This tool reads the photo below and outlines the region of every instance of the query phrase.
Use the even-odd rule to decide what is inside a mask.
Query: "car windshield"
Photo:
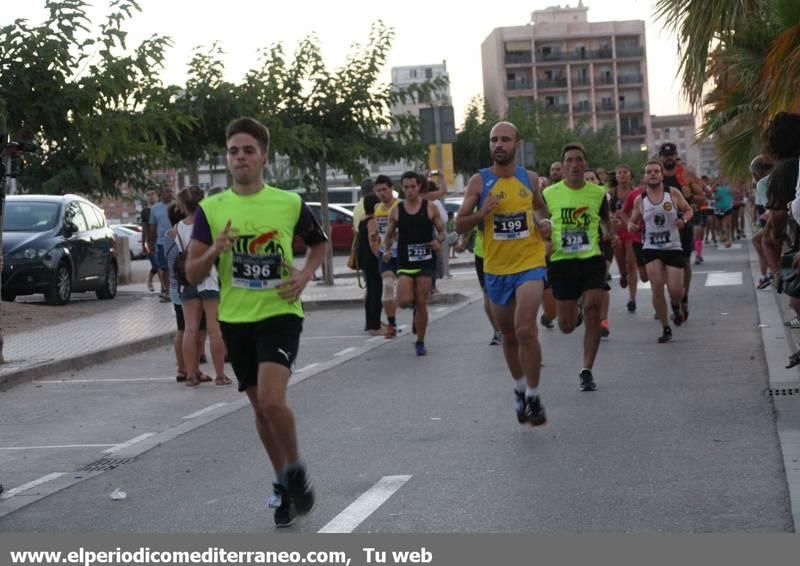
[[[16,231],[23,232],[40,232],[52,229],[56,226],[59,219],[60,202],[19,201],[7,200],[3,227],[4,231],[12,232]]]

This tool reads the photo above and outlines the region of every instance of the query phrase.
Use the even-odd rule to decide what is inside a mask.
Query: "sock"
[[[701,239],[696,239],[698,240],[694,240],[694,244],[695,252],[698,256],[702,256],[703,248],[703,240]]]
[[[396,326],[396,317],[388,317],[388,321],[390,325]]]
[[[515,389],[516,391],[521,393],[526,391],[527,385],[527,380],[525,376],[518,378],[514,378],[515,384]]]
[[[591,373],[592,372],[591,368],[584,368],[586,367],[582,368],[581,373],[585,371],[587,371]]]
[[[538,397],[538,387],[532,388],[527,386],[526,391],[526,395],[525,393],[526,398],[533,398]]]

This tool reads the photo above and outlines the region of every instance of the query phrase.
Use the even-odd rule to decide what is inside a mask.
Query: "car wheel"
[[[113,261],[108,264],[102,287],[96,290],[97,299],[106,300],[113,299],[117,293],[118,274],[116,265]]]
[[[16,297],[16,293],[6,291],[2,291],[2,300],[8,302],[14,302]]]
[[[71,272],[68,263],[60,263],[57,269],[55,275],[48,289],[45,293],[45,299],[48,305],[61,305],[65,304],[70,300],[72,291]]]

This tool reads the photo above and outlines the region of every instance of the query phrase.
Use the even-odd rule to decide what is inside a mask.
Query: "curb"
[[[117,359],[142,352],[168,344],[174,340],[176,330],[171,330],[160,334],[114,346],[93,352],[59,360],[48,360],[15,370],[11,370],[0,376],[0,391],[21,383],[29,382],[56,373],[79,370],[89,366]],[[343,308],[359,307],[363,305],[363,298],[312,301],[302,303],[306,312]],[[468,301],[469,297],[461,293],[439,293],[431,297],[429,304],[455,304]]]

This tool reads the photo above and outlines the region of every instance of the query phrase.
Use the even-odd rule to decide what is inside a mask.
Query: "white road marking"
[[[742,285],[742,272],[728,272],[726,273],[712,273],[707,276],[705,286],[709,287],[722,286],[738,286]]]
[[[320,365],[319,363],[313,363],[308,365],[307,365],[302,368],[295,370],[294,374],[295,373],[303,372],[314,368]]]
[[[13,451],[34,450],[57,449],[87,448],[107,448],[117,446],[114,444],[66,444],[64,445],[50,445],[32,446],[10,447],[0,447],[0,451]]]
[[[385,337],[383,336],[376,336],[366,340],[366,342],[375,342],[381,340],[385,340]]]
[[[157,433],[144,433],[140,435],[123,443],[103,451],[103,453],[110,454],[117,452],[123,449],[138,443],[150,437],[155,435]]]
[[[439,307],[433,310],[435,311],[432,312],[442,312],[448,309],[448,307]]]
[[[334,354],[334,357],[342,356],[347,354],[358,349],[355,347],[351,347],[344,349]]]
[[[53,472],[30,482],[9,490],[5,494],[0,495],[0,499],[8,499],[28,490],[65,475],[65,473],[59,472]]]
[[[396,476],[385,476],[318,531],[320,533],[349,533],[354,530],[407,482],[411,479],[412,475],[398,475]]]
[[[218,408],[225,406],[229,403],[226,402],[219,402],[206,407],[194,413],[181,417],[185,420],[189,420],[213,411]]]
[[[738,250],[742,249],[742,244],[738,243],[734,243],[729,247],[724,246],[724,244],[720,244],[717,249],[718,251],[733,250]]]

